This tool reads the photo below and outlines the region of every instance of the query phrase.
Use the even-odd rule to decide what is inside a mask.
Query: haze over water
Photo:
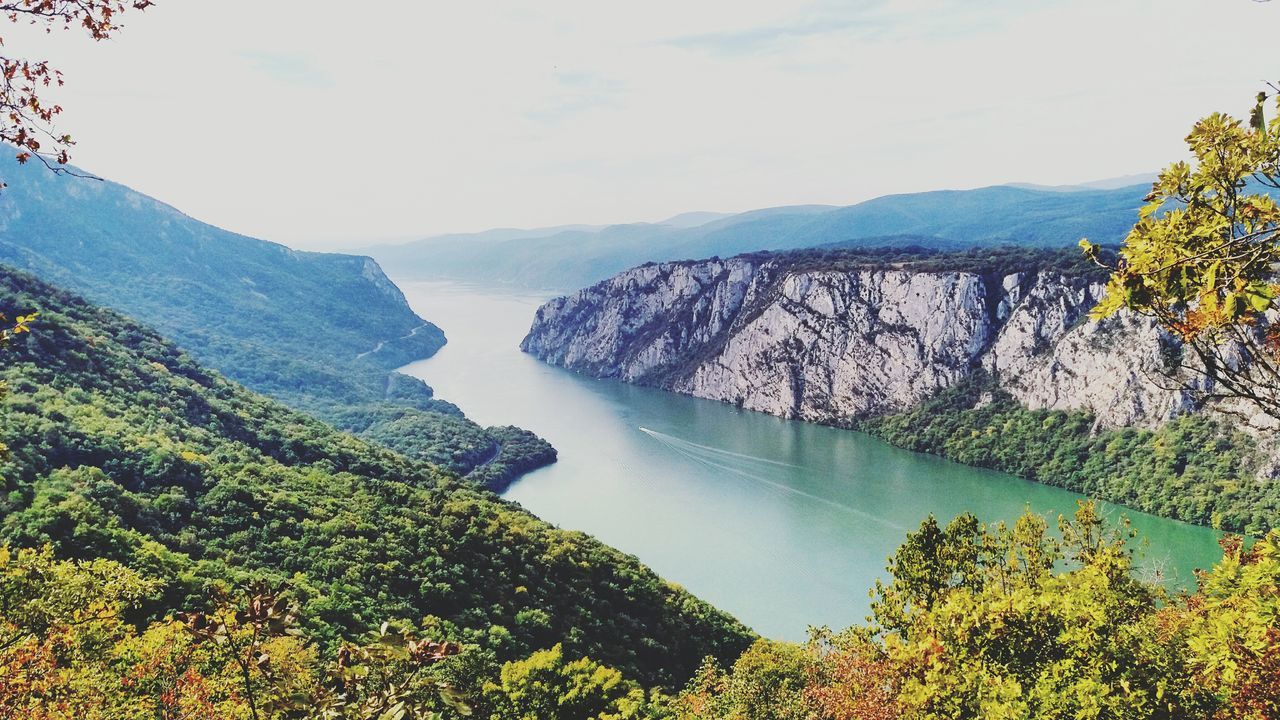
[[[986,522],[1012,521],[1027,507],[1052,518],[1073,512],[1078,494],[898,449],[864,434],[776,418],[722,404],[575,374],[543,363],[518,351],[536,309],[548,296],[450,283],[398,281],[415,311],[444,329],[449,342],[435,357],[408,365],[401,371],[420,377],[482,425],[517,425],[538,433],[559,449],[559,462],[518,480],[504,495],[556,525],[585,532],[636,556],[668,580],[679,583],[771,638],[801,640],[810,625],[840,627],[863,621],[869,607],[868,591],[883,573],[887,557],[930,512],[943,521],[969,510]],[[1148,544],[1142,562],[1150,570],[1160,570],[1177,586],[1190,587],[1195,567],[1209,567],[1219,556],[1216,532],[1109,506],[1110,515],[1127,514]]]

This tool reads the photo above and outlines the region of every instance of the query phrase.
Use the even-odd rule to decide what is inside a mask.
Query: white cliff
[[[1098,281],[1047,270],[999,273],[876,266],[822,268],[821,263],[796,263],[785,255],[757,256],[641,266],[541,307],[521,348],[545,361],[591,374],[647,384],[786,417],[840,424],[907,409],[982,369],[1026,407],[1090,411],[1102,426],[1152,426],[1195,408],[1194,393],[1164,376],[1164,357],[1176,344],[1148,322],[1126,316],[1097,323],[1086,317],[1101,295]]]

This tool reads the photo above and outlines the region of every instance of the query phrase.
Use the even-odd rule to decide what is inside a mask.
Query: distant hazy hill
[[[1097,180],[1079,184],[1063,185],[1044,185],[1032,183],[1010,183],[1006,186],[1025,189],[1065,192],[1075,192],[1089,190],[1109,190],[1125,188],[1140,185],[1150,185],[1158,178],[1158,173],[1141,173]]]
[[[870,246],[883,245],[885,237],[902,236],[937,238],[937,247],[957,248],[1010,244],[1040,247],[1066,246],[1086,237],[1099,242],[1119,242],[1132,224],[1148,186],[1141,184],[1115,189],[1080,188],[1073,192],[1008,186],[887,196],[846,207],[814,205],[781,207],[741,213],[690,226],[681,215],[666,224],[628,224],[595,229],[554,232],[540,236],[496,237],[485,233],[426,239],[402,245],[373,247],[366,249],[395,277],[419,279],[452,278],[554,289],[575,288],[591,284],[627,268],[645,262],[733,255],[756,250],[786,250],[839,243],[856,247],[865,238]]]
[[[659,222],[658,224],[679,227],[697,227],[718,220],[731,217],[734,213],[724,213],[701,211],[693,211],[679,214],[671,217]]]
[[[433,353],[444,344],[444,333],[411,311],[402,294],[371,259],[359,256],[300,252],[284,246],[232,233],[192,219],[171,207],[118,184],[52,175],[43,167],[7,164],[4,171],[10,186],[0,194],[0,262],[21,267],[149,322],[203,359],[212,360],[247,352],[271,357],[282,365],[274,370],[288,375],[290,362],[323,358],[349,364],[363,353],[363,361],[388,369]],[[263,380],[261,362],[251,376],[242,368],[225,368],[236,379]]]
[[[40,165],[20,166],[8,159],[2,170],[10,187],[0,193],[0,263],[18,267],[148,323],[176,341],[200,360],[249,387],[331,420],[352,420],[351,408],[374,404],[352,430],[376,432],[382,429],[372,415],[405,426],[402,413],[388,414],[384,405],[445,413],[421,418],[411,444],[399,448],[465,473],[502,443],[462,417],[457,408],[433,399],[430,387],[414,379],[387,373],[393,368],[434,353],[446,342],[442,330],[413,313],[400,291],[369,257],[295,251],[284,246],[232,233],[195,220],[169,206],[115,183],[54,175]]]

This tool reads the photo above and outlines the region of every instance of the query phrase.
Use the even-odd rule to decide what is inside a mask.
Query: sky
[[[5,34],[5,52],[48,59],[65,72],[66,85],[54,94],[65,110],[58,127],[77,138],[72,162],[224,228],[306,249],[326,249],[489,228],[655,221],[689,210],[732,211],[800,203],[849,204],[884,194],[1018,182],[1064,184],[1153,171],[1184,155],[1182,139],[1195,119],[1217,109],[1243,116],[1264,80],[1278,76],[1272,40],[1280,23],[1280,4],[1238,0],[700,0],[489,2],[278,0],[161,0],[145,13],[125,15],[121,34],[98,44],[75,32]]]

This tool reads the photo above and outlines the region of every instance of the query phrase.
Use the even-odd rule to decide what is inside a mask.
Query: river
[[[514,424],[540,434],[559,450],[559,462],[521,478],[504,495],[557,526],[584,531],[637,557],[667,579],[680,584],[771,638],[802,640],[809,626],[843,627],[864,621],[874,580],[883,577],[887,557],[930,512],[943,521],[969,510],[988,522],[1013,520],[1027,508],[1051,518],[1074,511],[1077,494],[899,449],[864,434],[772,417],[723,404],[584,376],[546,365],[517,349],[544,295],[449,282],[399,282],[414,310],[445,330],[449,342],[435,357],[408,365],[401,371],[420,377],[482,425]],[[1108,514],[1129,516],[1144,542],[1141,562],[1146,572],[1159,572],[1174,586],[1192,585],[1194,567],[1209,567],[1218,556],[1217,535],[1210,530],[1108,506]]]

